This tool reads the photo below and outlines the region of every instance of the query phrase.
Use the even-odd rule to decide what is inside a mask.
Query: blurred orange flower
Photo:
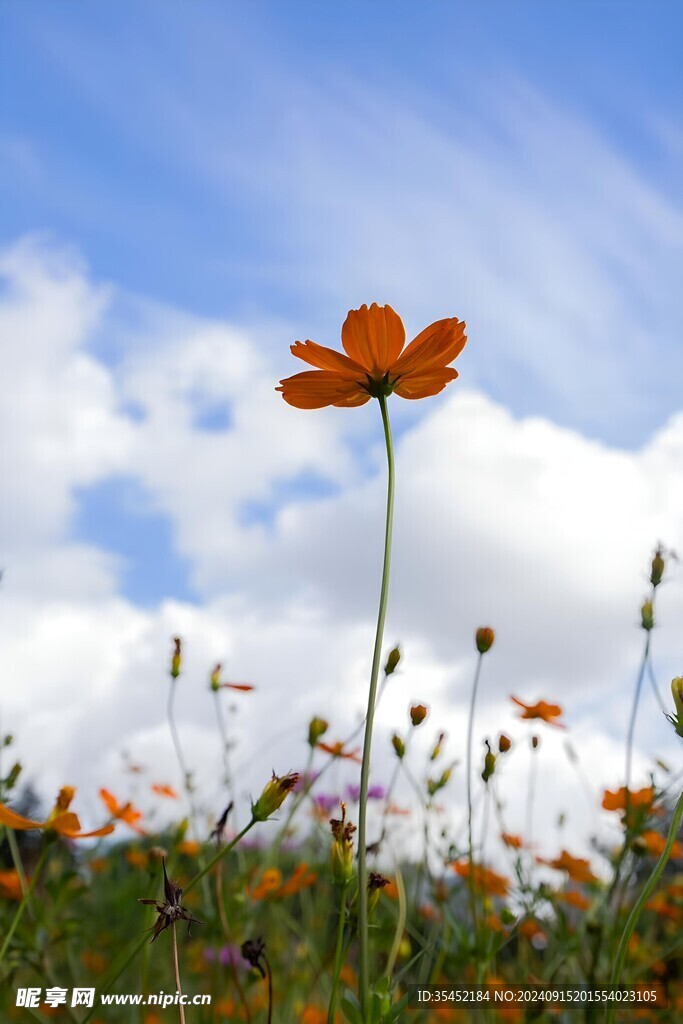
[[[627,792],[626,787],[622,787],[615,791],[605,790],[603,795],[602,806],[605,810],[612,811],[626,811],[626,796]],[[646,787],[637,791],[629,790],[629,804],[632,809],[639,808],[650,808],[653,802],[655,794],[653,787]]]
[[[344,744],[341,740],[333,743],[326,743],[321,741],[317,743],[318,748],[336,758],[348,759],[360,764],[361,760],[359,748],[352,751],[348,751],[344,749]]]
[[[584,883],[596,881],[596,877],[592,872],[590,868],[590,863],[587,859],[577,858],[571,855],[564,849],[558,857],[552,860],[536,857],[538,863],[546,865],[556,870],[565,871],[572,880],[579,883]]]
[[[513,834],[505,833],[501,833],[501,839],[505,845],[516,850],[522,848],[524,844],[521,837]]]
[[[554,720],[562,715],[563,712],[561,706],[554,704],[550,704],[542,700],[533,705],[528,705],[523,702],[514,696],[511,696],[512,701],[524,709],[519,718],[528,720],[537,719],[542,720],[549,724],[562,728],[566,728],[563,724]]]
[[[8,807],[0,803],[0,822],[12,829],[19,830],[37,829],[54,831],[68,839],[87,838],[107,835],[114,831],[114,826],[111,824],[90,832],[82,832],[79,817],[68,810],[76,790],[72,787],[63,787],[59,793],[53,809],[46,821],[40,822],[27,818],[13,811]]]
[[[287,897],[313,885],[317,880],[317,875],[309,869],[307,863],[303,862],[298,865],[290,878],[284,882],[276,894],[281,897]]]
[[[276,868],[269,868],[264,871],[259,884],[250,893],[252,899],[257,900],[261,900],[278,889],[282,882],[282,874],[280,870]]]
[[[19,876],[17,870],[11,869],[10,870],[0,871],[0,897],[12,900],[21,901],[23,897],[23,893]]]
[[[101,798],[109,810],[112,817],[125,823],[135,831],[143,836],[147,833],[136,823],[142,818],[142,813],[133,806],[131,802],[121,805],[115,797],[107,789],[103,788],[98,792]]]
[[[163,784],[152,784],[151,788],[153,792],[161,796],[173,799],[178,799],[178,794],[171,786]]]
[[[650,855],[659,857],[663,852],[666,845],[666,838],[660,833],[653,830],[647,830],[639,837],[645,845],[647,851]],[[672,859],[681,859],[683,856],[683,848],[680,842],[674,841],[670,855]]]
[[[482,865],[471,865],[469,861],[461,861],[450,864],[457,875],[466,879],[472,877],[475,888],[483,890],[493,895],[506,896],[510,884],[507,878]]]
[[[555,899],[566,904],[580,910],[585,910],[589,908],[591,904],[590,900],[582,894],[573,890],[572,891],[558,892],[555,895]]]
[[[441,319],[427,327],[404,349],[406,334],[401,317],[389,306],[374,304],[350,311],[342,327],[341,338],[346,355],[311,341],[297,342],[291,346],[291,353],[317,369],[302,372],[281,381],[278,390],[289,405],[304,409],[315,409],[328,406],[347,407],[359,406],[376,397],[393,393],[407,399],[417,399],[437,394],[459,374],[448,366],[461,352],[466,342],[465,324],[454,318]]]

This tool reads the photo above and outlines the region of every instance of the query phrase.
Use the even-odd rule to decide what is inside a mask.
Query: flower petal
[[[324,370],[313,370],[300,373],[281,381],[276,391],[280,391],[288,404],[303,409],[315,409],[333,405],[342,406],[363,404],[371,397],[359,381],[342,378],[338,373]]]
[[[76,831],[75,833],[68,830],[61,830],[61,834],[70,839],[93,838],[108,835],[114,831],[115,827],[113,824],[109,824],[98,829],[86,832]]]
[[[42,829],[46,826],[46,822],[39,822],[25,817],[12,810],[8,807],[0,803],[0,823],[1,823],[15,830]]]
[[[391,375],[398,374],[402,376],[414,373],[422,374],[432,370],[445,367],[456,358],[465,346],[467,339],[465,332],[467,325],[456,318],[447,318],[435,322],[423,330],[406,348],[395,364],[391,366]]]
[[[309,340],[304,342],[297,341],[290,347],[292,354],[313,366],[320,369],[333,371],[344,378],[357,379],[365,375],[365,370],[361,365],[342,353]]]
[[[359,310],[350,310],[342,328],[342,344],[349,357],[360,365],[375,379],[381,379],[387,371],[398,358],[405,343],[405,328],[399,315],[388,305],[380,307],[376,302],[368,308],[365,304]]]
[[[458,372],[452,368],[447,367],[439,369],[435,369],[422,374],[410,374],[400,379],[399,383],[395,388],[395,393],[404,399],[418,399],[435,395],[444,389],[447,384],[458,376]]]

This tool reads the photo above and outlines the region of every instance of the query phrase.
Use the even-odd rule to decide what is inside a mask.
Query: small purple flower
[[[368,799],[380,800],[385,798],[385,791],[383,787],[379,785],[374,785],[369,787],[368,792]],[[356,785],[349,785],[347,788],[347,798],[354,802],[358,802],[360,795],[360,786]]]
[[[314,797],[314,802],[317,808],[323,813],[328,814],[339,807],[340,799],[340,795],[320,794]]]

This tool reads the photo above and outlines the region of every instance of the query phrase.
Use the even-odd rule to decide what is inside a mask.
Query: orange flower
[[[171,786],[163,784],[153,784],[151,787],[153,792],[161,796],[162,796],[174,799],[178,799],[178,794]]]
[[[509,848],[518,849],[522,848],[524,844],[522,838],[516,835],[507,833],[501,833],[501,839]]]
[[[184,840],[179,842],[176,849],[179,854],[190,857],[193,857],[197,855],[200,849],[200,843],[195,840]]]
[[[21,901],[23,897],[23,893],[19,876],[16,870],[12,869],[10,870],[0,871],[0,897],[12,900]]]
[[[109,834],[114,831],[114,826],[110,824],[100,829],[88,832],[82,832],[78,816],[68,810],[76,790],[72,787],[63,787],[59,793],[54,808],[46,821],[40,822],[27,818],[13,811],[5,805],[0,803],[0,823],[16,830],[36,829],[53,831],[69,839],[97,837]]]
[[[255,900],[261,900],[273,893],[279,888],[282,882],[282,875],[279,869],[275,868],[269,868],[264,871],[260,882],[251,892],[251,898]]]
[[[536,858],[537,862],[551,867],[556,870],[566,871],[569,878],[578,883],[585,883],[595,881],[596,877],[590,869],[590,862],[586,859],[576,858],[571,855],[564,849],[560,856],[553,860],[549,860],[542,858]]]
[[[460,861],[450,865],[458,876],[468,879],[472,877],[475,888],[483,890],[495,895],[504,896],[508,894],[509,880],[482,865],[471,865],[469,861]]]
[[[552,720],[562,715],[562,708],[558,705],[540,701],[533,705],[528,705],[512,695],[511,700],[524,709],[520,717],[522,719],[540,719],[549,724],[557,726],[561,728],[566,728],[563,724]]]
[[[591,901],[581,893],[571,890],[572,891],[557,892],[555,895],[556,900],[560,901],[579,910],[586,910],[591,906]]]
[[[345,751],[343,741],[339,741],[332,743],[318,742],[317,747],[336,758],[348,759],[360,764],[361,760],[359,755],[360,751],[356,749],[352,751]]]
[[[626,807],[626,787],[622,787],[616,791],[605,790],[603,796],[602,805],[603,809],[610,811],[625,811]],[[637,791],[629,790],[629,804],[632,809],[641,808],[650,808],[654,800],[654,791],[653,787],[646,787]]]
[[[640,838],[644,844],[648,854],[659,857],[663,852],[666,845],[666,838],[661,834],[653,830],[649,830],[644,832]],[[676,841],[673,845],[670,855],[672,859],[680,859],[683,855],[683,849],[680,843]]]
[[[461,352],[466,342],[465,325],[456,318],[443,319],[428,326],[404,349],[406,336],[403,322],[391,306],[382,306],[375,303],[349,312],[340,334],[346,355],[310,341],[296,343],[290,348],[293,354],[317,369],[305,371],[281,381],[278,389],[287,403],[299,408],[314,409],[328,406],[351,407],[365,404],[372,397],[387,396],[393,392],[407,399],[417,399],[437,394],[459,373],[448,366]]]
[[[114,818],[124,822],[135,831],[142,835],[146,834],[144,830],[136,823],[142,818],[142,813],[135,808],[130,801],[122,806],[113,795],[107,790],[103,788],[99,792],[101,798]]]
[[[287,897],[313,885],[317,880],[317,875],[309,869],[307,863],[301,863],[296,868],[293,874],[287,881],[283,883],[276,894],[281,897]]]

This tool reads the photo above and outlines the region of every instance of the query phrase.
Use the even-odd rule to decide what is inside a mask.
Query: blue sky
[[[115,663],[128,680],[147,673],[183,623],[207,659],[233,657],[237,674],[296,672],[298,645],[306,643],[309,663],[299,682],[303,706],[321,673],[337,700],[375,608],[370,576],[382,502],[383,465],[375,409],[298,414],[284,406],[272,387],[296,369],[287,347],[298,337],[336,346],[346,310],[372,300],[394,304],[412,333],[446,314],[467,319],[470,340],[458,363],[461,379],[432,403],[392,403],[400,461],[409,469],[398,525],[396,636],[411,636],[424,678],[460,687],[461,649],[475,626],[494,617],[510,638],[508,685],[540,686],[554,672],[588,714],[628,676],[649,551],[658,539],[682,548],[683,496],[676,481],[683,450],[680,254],[683,246],[682,8],[679,3],[614,0],[560,2],[176,3],[58,4],[33,0],[0,7],[0,319],[9,338],[2,429],[14,442],[3,470],[12,486],[0,514],[5,583],[25,606],[25,644],[36,644],[62,616],[101,693],[128,692],[95,648],[123,644]],[[128,737],[122,707],[110,712],[122,739],[156,751],[154,707],[142,704],[146,725]],[[144,636],[145,661],[108,631],[117,622],[124,638]],[[673,644],[663,640],[662,673],[675,669]],[[542,596],[537,625],[519,611]],[[680,604],[680,580],[667,613],[673,623]],[[326,663],[330,629],[339,663]],[[586,743],[606,750],[604,736],[591,732]],[[525,659],[542,631],[531,674]],[[606,634],[618,668],[605,661]],[[15,647],[20,672],[32,667]]]

